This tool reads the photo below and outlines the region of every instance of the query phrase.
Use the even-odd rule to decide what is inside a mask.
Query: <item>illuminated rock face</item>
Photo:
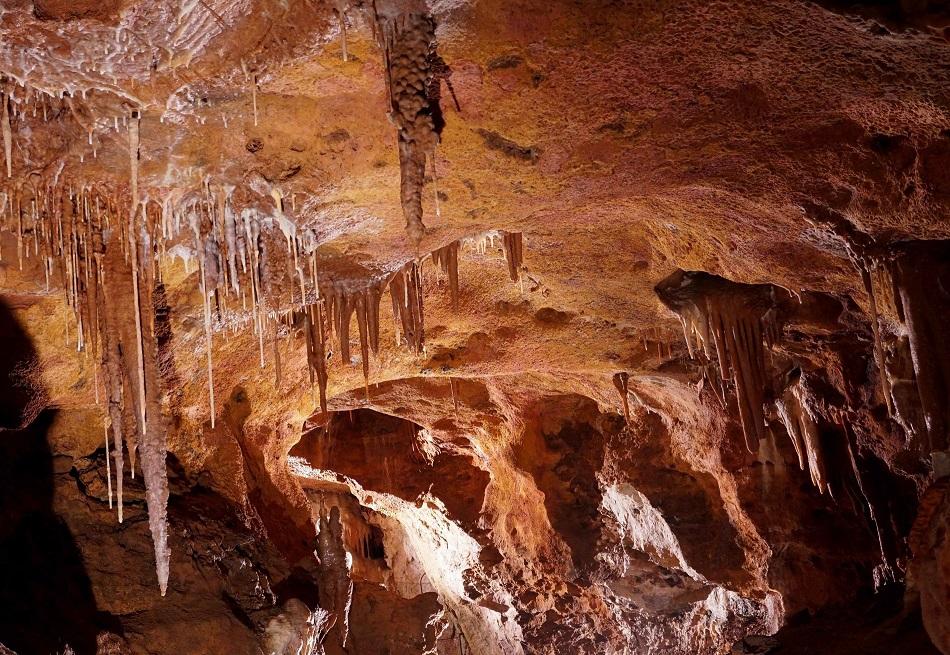
[[[950,20],[940,2],[607,2],[464,0],[151,0],[13,0],[0,7],[0,423],[0,653],[360,653],[704,653],[950,653],[946,487],[950,420]]]

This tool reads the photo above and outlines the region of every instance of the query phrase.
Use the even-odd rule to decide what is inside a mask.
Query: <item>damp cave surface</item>
[[[583,655],[950,654],[950,72],[950,5],[942,0],[629,0],[282,0],[9,0],[0,14],[0,655]]]

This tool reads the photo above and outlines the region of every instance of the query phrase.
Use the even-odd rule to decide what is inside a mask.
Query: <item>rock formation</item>
[[[0,374],[0,653],[102,655],[186,653],[515,655],[564,653],[721,654],[784,652],[950,654],[950,500],[950,16],[941,2],[804,2],[393,0],[12,0],[0,8]]]

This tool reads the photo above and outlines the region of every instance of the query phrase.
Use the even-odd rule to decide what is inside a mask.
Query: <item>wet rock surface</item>
[[[950,472],[950,227],[950,51],[943,2],[454,1],[12,0],[0,12],[0,536],[0,651],[22,655],[214,653],[320,654],[791,653],[950,653],[947,477]]]

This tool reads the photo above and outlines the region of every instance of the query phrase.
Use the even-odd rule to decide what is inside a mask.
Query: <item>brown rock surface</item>
[[[0,7],[0,95],[4,148],[0,190],[0,651],[26,654],[376,653],[950,653],[950,551],[945,543],[950,412],[950,16],[944,2],[612,0],[284,0],[13,0]]]

